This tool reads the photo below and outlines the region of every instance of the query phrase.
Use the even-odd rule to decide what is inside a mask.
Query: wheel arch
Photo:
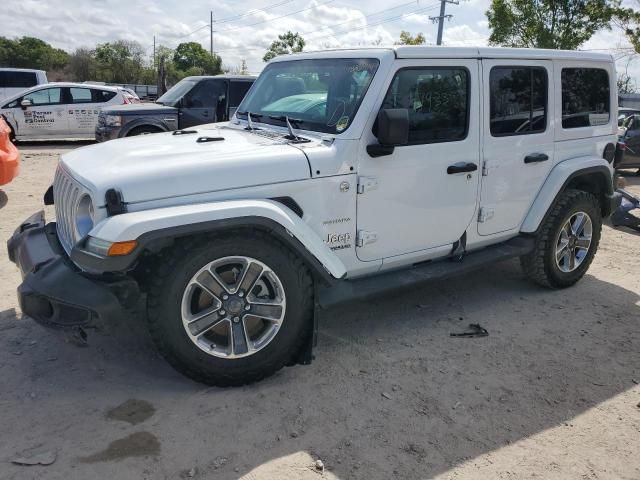
[[[555,166],[550,173],[535,199],[526,216],[521,228],[522,233],[536,233],[550,212],[557,203],[562,193],[569,189],[574,189],[588,192],[596,196],[600,204],[602,216],[606,217],[612,213],[612,205],[614,194],[612,174],[610,165],[604,159],[596,157],[581,157],[563,162]]]
[[[121,257],[98,257],[83,250],[83,242],[77,245],[72,253],[72,260],[80,266],[89,270],[107,272],[124,272],[133,270],[141,260],[147,261],[175,242],[189,237],[216,234],[224,232],[252,229],[268,233],[294,251],[310,269],[315,278],[329,285],[346,275],[345,266],[309,226],[288,207],[276,201],[268,200],[236,200],[210,204],[188,205],[122,214],[108,218],[99,224],[90,232],[91,236],[112,242],[136,240],[139,246],[129,255]]]
[[[141,119],[133,120],[132,122],[126,123],[124,128],[119,132],[119,137],[126,137],[130,135],[132,131],[142,127],[149,127],[153,128],[158,129],[158,132],[166,132],[172,130],[167,123],[160,120],[145,118]]]

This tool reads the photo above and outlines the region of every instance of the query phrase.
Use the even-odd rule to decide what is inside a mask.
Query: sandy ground
[[[158,356],[144,330],[142,314],[127,316],[104,332],[89,331],[88,346],[81,347],[72,337],[44,329],[20,314],[15,295],[20,275],[2,252],[0,259],[0,479],[162,479],[167,478],[328,479],[524,479],[640,479],[640,235],[605,228],[599,252],[588,275],[575,287],[565,291],[544,291],[524,279],[516,260],[462,278],[425,286],[395,296],[324,312],[314,364],[287,368],[260,384],[234,389],[206,388],[178,375]],[[40,207],[43,191],[50,184],[58,154],[78,145],[24,145],[22,175],[0,192],[0,242],[4,243],[18,223]],[[488,338],[452,339],[449,334],[477,321],[489,330]],[[11,461],[36,454],[49,466],[18,466]],[[640,176],[626,179],[639,194]],[[317,458],[325,465],[324,475],[313,467]]]

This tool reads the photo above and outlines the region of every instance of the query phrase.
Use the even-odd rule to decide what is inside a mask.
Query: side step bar
[[[519,236],[506,242],[468,253],[461,261],[453,261],[446,259],[422,263],[409,268],[400,269],[361,279],[339,281],[330,287],[319,286],[317,293],[317,306],[324,309],[336,305],[358,299],[364,299],[375,295],[434,280],[463,274],[493,263],[524,255],[532,251],[534,247],[534,237]]]

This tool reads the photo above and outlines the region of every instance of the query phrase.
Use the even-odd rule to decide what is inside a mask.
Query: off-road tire
[[[313,279],[307,267],[302,260],[282,243],[263,232],[255,230],[243,230],[209,236],[205,238],[185,240],[158,256],[151,271],[147,297],[147,321],[151,336],[160,353],[175,369],[198,382],[221,387],[238,386],[258,381],[273,374],[285,366],[293,363],[309,337],[313,324]],[[275,337],[264,348],[249,356],[235,359],[220,358],[205,353],[192,342],[182,325],[181,302],[185,287],[194,274],[205,265],[219,258],[240,255],[249,256],[269,266],[280,279],[286,296],[286,309],[283,322]]]
[[[160,133],[164,130],[158,129],[160,128],[149,126],[140,126],[142,127],[137,127],[131,130],[126,136],[127,137],[143,135],[149,134]]]
[[[584,276],[590,265],[597,250],[601,234],[602,218],[600,205],[597,199],[593,194],[579,190],[569,189],[562,193],[558,201],[552,208],[551,212],[544,221],[535,240],[535,248],[530,254],[520,257],[521,265],[526,275],[537,284],[549,288],[566,288],[573,285]],[[564,272],[559,269],[555,260],[557,239],[560,231],[571,216],[578,211],[583,211],[590,216],[593,226],[591,242],[587,255],[575,271]]]

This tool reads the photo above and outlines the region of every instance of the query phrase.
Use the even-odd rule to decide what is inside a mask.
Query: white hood
[[[64,168],[94,194],[94,200],[101,206],[106,190],[114,187],[121,192],[126,203],[139,202],[199,193],[307,179],[310,178],[310,166],[304,153],[299,149],[290,145],[280,136],[268,137],[259,133],[211,125],[188,128],[198,133],[174,135],[170,132],[119,139],[77,149],[62,156],[61,161]],[[225,140],[197,143],[200,137],[221,137]]]

